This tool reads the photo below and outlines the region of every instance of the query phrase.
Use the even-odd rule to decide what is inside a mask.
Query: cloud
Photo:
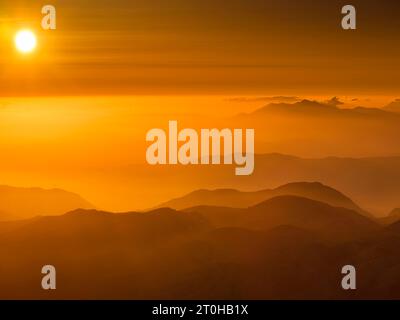
[[[300,98],[296,96],[265,96],[263,97],[240,97],[227,99],[228,101],[235,102],[295,102],[300,101]]]
[[[324,102],[324,103],[329,105],[337,107],[336,106],[342,105],[345,103],[341,101],[340,102],[339,98],[337,98],[336,96],[332,98],[331,99]]]

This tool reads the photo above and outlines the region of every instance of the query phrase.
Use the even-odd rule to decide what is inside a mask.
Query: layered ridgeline
[[[23,188],[7,186],[0,186],[0,220],[13,220],[29,218],[40,215],[58,215],[74,209],[80,208],[87,209],[92,208],[94,206],[76,194],[59,189],[50,189],[48,190],[40,188]]]
[[[333,206],[342,207],[354,210],[367,216],[371,216],[367,212],[362,209],[349,198],[342,193],[330,187],[317,182],[299,182],[286,184],[274,189],[268,189],[251,192],[244,192],[233,189],[199,190],[190,193],[182,197],[163,203],[158,207],[168,207],[180,210],[200,205],[211,206],[218,206],[240,208],[246,208],[252,206],[261,202],[277,196],[287,195],[291,195],[303,197],[327,203]]]
[[[242,114],[233,119],[234,125],[254,128],[256,132],[256,142],[258,153],[275,152],[311,157],[322,157],[328,155],[358,157],[366,157],[378,155],[400,155],[400,143],[398,138],[400,123],[399,102],[395,101],[385,108],[368,108],[360,106],[353,108],[343,108],[337,97],[331,100],[323,102],[318,101],[304,100],[293,103],[271,103],[258,109],[252,113]]]
[[[248,128],[255,129],[255,146],[254,171],[245,179],[231,174],[236,165],[212,166],[149,166],[140,164],[109,169],[108,176],[115,178],[115,172],[120,172],[122,185],[126,180],[134,181],[135,185],[128,185],[106,194],[118,199],[131,199],[132,188],[137,188],[142,196],[123,206],[119,210],[136,207],[147,208],[170,199],[190,190],[202,189],[229,188],[245,190],[255,190],[271,188],[295,181],[319,181],[344,192],[364,208],[378,216],[382,216],[399,205],[400,179],[400,113],[396,112],[399,104],[398,99],[383,108],[367,108],[362,106],[349,108],[345,108],[339,99],[335,98],[328,101],[318,101],[304,100],[292,103],[270,103],[251,112],[230,117],[213,118],[209,117],[201,121],[203,128]],[[199,129],[192,119],[185,118],[178,121],[184,126]],[[121,197],[121,192],[125,193],[127,197]]]
[[[165,208],[158,209],[143,213],[133,212],[116,214],[91,210],[76,210],[61,216],[39,217],[28,221],[0,223],[0,257],[3,268],[0,277],[0,298],[50,298],[49,294],[41,289],[37,282],[42,266],[50,263],[57,267],[57,290],[51,293],[51,298],[96,299],[237,299],[336,298],[369,297],[369,292],[360,291],[348,293],[340,288],[340,267],[358,257],[368,266],[367,262],[359,252],[373,247],[372,239],[384,239],[380,236],[387,233],[379,225],[355,211],[296,196],[278,196],[245,209],[216,207],[198,207],[182,211]],[[377,275],[363,276],[363,282]],[[13,257],[6,253],[12,250]],[[378,293],[388,288],[379,288]]]
[[[398,116],[395,112],[400,101],[398,99],[392,102],[388,105],[382,108],[369,108],[360,106],[352,108],[341,108],[340,105],[343,104],[338,98],[335,97],[330,100],[324,102],[306,99],[292,103],[271,103],[258,109],[252,113],[248,114],[242,114],[242,116],[249,116],[247,117],[278,114],[295,115],[311,117],[316,116],[316,117],[327,116],[339,118],[351,118],[356,119],[356,118],[368,120],[368,116],[374,116],[376,120],[382,120],[375,117],[380,117],[386,119],[391,118],[398,121]]]
[[[232,175],[232,168],[228,166],[217,167],[209,166],[204,166],[196,168],[184,166],[177,167],[172,170],[170,168],[161,166],[157,167],[134,166],[123,168],[124,177],[129,177],[141,187],[140,192],[145,201],[147,209],[153,207],[155,202],[165,204],[167,200],[179,197],[189,190],[230,188],[238,190],[250,190],[271,189],[295,181],[312,182],[317,181],[340,191],[350,198],[361,207],[376,216],[386,216],[391,210],[400,206],[400,157],[341,158],[337,157],[313,158],[303,158],[280,154],[255,155],[255,169],[252,175],[244,178]],[[125,193],[127,197],[131,194],[134,187],[130,186]],[[184,203],[177,208],[188,207]],[[223,202],[215,205],[228,205]],[[245,196],[239,195],[240,200]],[[167,203],[173,207],[173,203]],[[251,204],[245,203],[245,207]]]
[[[381,298],[400,299],[400,232],[399,221],[385,227],[372,219],[348,197],[330,187],[317,183],[292,183],[274,189],[251,193],[229,190],[206,191],[206,196],[194,197],[196,192],[172,201],[186,209],[159,208],[145,212],[114,213],[89,209],[79,209],[57,216],[42,216],[19,221],[0,222],[0,299],[61,299],[340,299]],[[39,286],[42,265],[53,264],[57,270],[57,289],[50,294]],[[344,291],[341,287],[341,268],[350,263],[357,266],[357,291]]]

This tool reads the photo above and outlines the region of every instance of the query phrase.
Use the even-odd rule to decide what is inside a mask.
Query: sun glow
[[[36,47],[37,42],[35,34],[32,31],[28,30],[21,30],[16,34],[15,39],[15,44],[18,51],[22,53],[29,53],[33,51]]]

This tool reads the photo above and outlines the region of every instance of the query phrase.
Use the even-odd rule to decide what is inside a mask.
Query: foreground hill
[[[360,264],[368,264],[358,252],[369,253],[365,256],[370,258],[369,250],[383,238],[380,233],[386,233],[367,218],[352,210],[330,206],[321,202],[294,196],[281,196],[266,201],[247,209],[212,207],[195,208],[192,212],[161,208],[144,213],[132,212],[116,214],[92,210],[76,210],[62,216],[42,217],[24,221],[0,223],[0,299],[30,298],[59,299],[309,299],[313,298],[338,299],[363,297],[363,291],[345,292],[340,287],[341,267],[357,258]],[[41,267],[47,264],[53,264],[57,270],[57,290],[49,292],[40,289]],[[400,257],[396,252],[391,261],[400,261]],[[371,274],[363,282],[373,279]],[[400,297],[395,291],[391,297]],[[394,231],[387,231],[391,238]]]
[[[30,218],[39,215],[58,215],[79,208],[88,209],[94,206],[76,194],[59,189],[52,189],[48,190],[39,188],[23,188],[7,186],[0,186],[0,220],[13,220]]]
[[[392,106],[398,105],[399,101],[396,100],[389,105],[383,108],[368,108],[359,106],[354,108],[340,108],[337,103],[331,103],[334,102],[341,102],[338,100],[332,100],[324,102],[306,99],[293,103],[271,103],[258,109],[252,113],[246,116],[260,116],[274,114],[281,114],[305,117],[321,117],[326,116],[340,118],[350,118],[357,119],[357,118],[365,120],[374,117],[399,120],[398,115],[394,113],[396,109]]]
[[[365,215],[370,215],[359,207],[348,197],[334,189],[317,182],[299,182],[295,183],[289,183],[274,189],[269,189],[252,192],[242,192],[232,189],[200,190],[192,192],[180,198],[174,199],[160,205],[160,207],[170,207],[179,210],[200,205],[209,206],[217,206],[241,208],[246,208],[257,204],[261,202],[277,196],[286,195],[293,195],[319,201],[324,202],[333,206],[342,207],[354,210]]]
[[[52,238],[51,244],[47,244],[45,247],[61,245],[57,240],[63,241],[69,238],[73,241],[85,241],[89,239],[92,241],[110,241],[110,243],[123,239],[131,241],[141,241],[143,245],[148,241],[152,242],[167,235],[171,237],[177,236],[181,233],[189,233],[195,230],[207,227],[207,223],[201,215],[195,213],[184,214],[168,208],[164,208],[145,213],[132,212],[116,214],[102,211],[78,209],[60,216],[45,216],[23,221],[7,222],[0,223],[0,238],[17,244],[20,240],[25,241],[30,238],[33,240],[44,239],[45,237]]]

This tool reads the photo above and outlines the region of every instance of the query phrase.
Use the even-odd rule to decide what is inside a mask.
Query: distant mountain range
[[[398,110],[399,101],[395,101],[386,108],[367,108],[362,106],[351,108],[343,108],[337,98],[327,102],[307,100],[291,103],[270,103],[250,113],[240,114],[232,119],[233,125],[239,127],[254,128],[256,132],[256,147],[258,153],[276,152],[311,157],[323,157],[329,155],[334,155],[340,157],[367,157],[379,155],[400,155],[400,143],[398,138],[400,123],[400,114]]]
[[[48,190],[40,188],[23,188],[7,186],[0,186],[0,220],[13,220],[29,218],[40,215],[58,215],[74,209],[80,208],[87,209],[92,208],[94,206],[76,194],[59,189],[54,189]]]
[[[320,182],[343,192],[363,208],[375,215],[385,216],[394,208],[399,207],[400,181],[400,114],[384,108],[369,108],[363,107],[345,108],[337,97],[328,101],[294,100],[284,103],[270,103],[251,112],[241,114],[228,118],[224,117],[216,119],[212,117],[202,120],[202,126],[212,128],[255,128],[255,172],[247,178],[240,178],[232,174],[233,166],[150,166],[145,163],[112,168],[104,168],[95,173],[87,180],[108,177],[118,188],[110,187],[106,182],[100,193],[108,195],[98,199],[100,206],[111,208],[115,205],[121,210],[150,208],[193,190],[204,189],[235,189],[248,191],[270,189],[295,181]],[[396,99],[391,105],[390,109],[399,103]],[[191,120],[179,122],[186,126]],[[108,201],[101,198],[112,199]]]
[[[397,223],[384,227],[353,210],[332,206],[322,202],[296,196],[277,196],[248,208],[232,208],[209,206],[200,206],[181,211],[165,208],[156,209],[145,213],[133,212],[115,214],[101,211],[78,209],[61,216],[43,217],[22,221],[0,223],[0,256],[2,268],[0,275],[0,298],[109,299],[319,299],[400,298],[400,254],[398,250],[400,243],[400,228]],[[57,290],[50,294],[41,290],[39,284],[41,266],[52,263],[57,269]],[[340,286],[342,265],[352,264],[357,267],[359,280],[357,291],[343,291]]]
[[[309,116],[324,116],[359,117],[363,118],[368,117],[373,117],[375,120],[378,117],[390,117],[399,120],[400,115],[397,114],[400,105],[400,101],[396,100],[384,108],[368,108],[360,106],[352,108],[341,108],[337,106],[341,104],[322,102],[305,99],[294,103],[271,103],[263,107],[248,115],[249,116],[262,116],[263,114],[280,113],[285,113],[286,115]]]

